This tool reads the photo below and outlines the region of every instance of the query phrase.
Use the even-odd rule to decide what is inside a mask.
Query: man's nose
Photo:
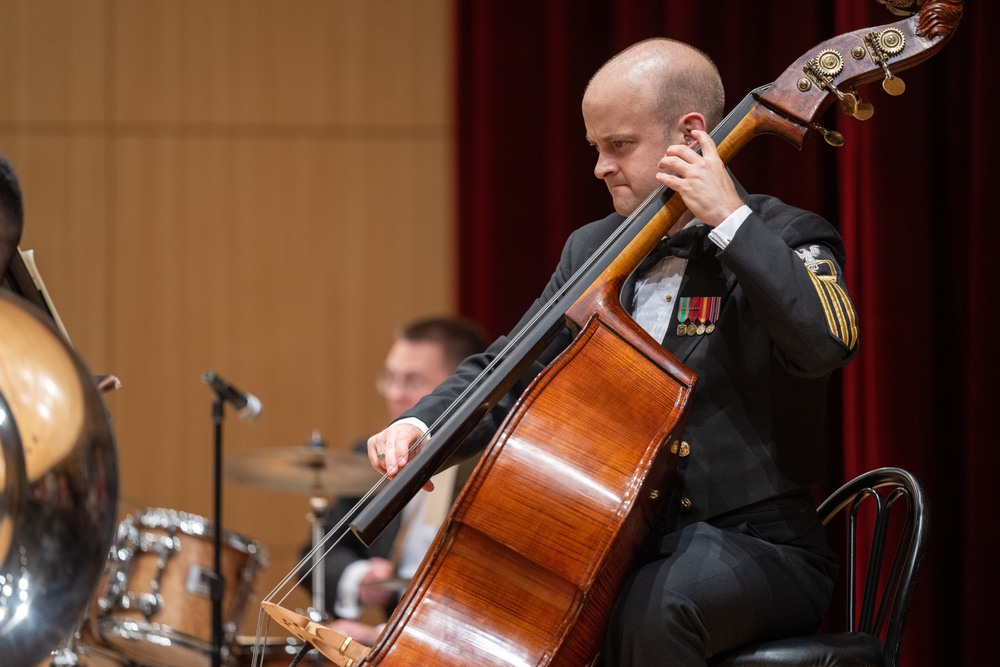
[[[599,153],[597,161],[595,165],[594,173],[597,178],[603,180],[617,171],[617,164],[603,153]]]

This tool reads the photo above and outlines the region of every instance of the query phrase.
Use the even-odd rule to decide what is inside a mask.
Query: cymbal
[[[224,463],[224,475],[234,482],[288,493],[318,496],[363,496],[381,478],[371,466],[366,454],[305,446],[287,448],[271,448],[245,451],[234,454]]]

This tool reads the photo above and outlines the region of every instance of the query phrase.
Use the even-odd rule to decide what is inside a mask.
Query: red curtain
[[[904,641],[903,665],[991,664],[995,657],[988,639],[1000,621],[993,598],[1000,589],[998,569],[990,564],[1000,486],[993,477],[1000,469],[1000,453],[987,428],[986,412],[998,402],[994,378],[1000,367],[994,343],[1000,289],[991,272],[1000,243],[994,203],[988,194],[998,175],[991,156],[1000,149],[997,125],[988,114],[998,101],[990,45],[1000,21],[998,3],[967,0],[961,26],[945,49],[924,64],[900,74],[908,88],[902,97],[888,97],[876,83],[860,92],[875,105],[875,117],[864,123],[830,109],[821,121],[844,134],[847,144],[838,151],[812,135],[801,152],[772,136],[755,140],[734,159],[732,168],[749,191],[766,192],[822,214],[839,226],[850,253],[846,270],[862,333],[859,356],[832,383],[827,491],[863,471],[888,464],[916,473],[928,489],[932,512],[931,547],[919,578]],[[664,0],[458,0],[457,113],[458,136],[460,309],[495,334],[508,331],[545,284],[569,231],[612,210],[604,185],[593,177],[594,152],[586,145],[579,105],[588,78],[608,58],[635,41],[656,35],[679,39],[706,51],[719,65],[733,107],[749,90],[772,80],[814,46],[835,35],[898,20],[874,0],[668,2]]]

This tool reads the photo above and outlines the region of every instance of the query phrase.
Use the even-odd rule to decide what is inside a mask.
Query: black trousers
[[[756,505],[720,519],[692,524],[663,537],[657,558],[637,568],[626,581],[613,608],[601,664],[605,667],[641,667],[704,666],[709,656],[753,642],[812,633],[818,627],[829,605],[837,561],[827,546],[822,525],[805,493]]]

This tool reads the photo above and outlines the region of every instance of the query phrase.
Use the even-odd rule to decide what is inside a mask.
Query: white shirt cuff
[[[752,211],[747,204],[745,204],[733,212],[721,223],[710,231],[708,237],[721,249],[725,249],[731,241],[742,224]]]
[[[419,419],[414,417],[407,417],[393,422],[393,424],[407,424],[412,425],[420,429],[422,433],[426,434],[429,429],[427,425]]]
[[[371,567],[367,558],[352,563],[345,568],[338,582],[337,591],[337,596],[334,607],[334,612],[339,618],[356,619],[360,616],[362,610],[360,605],[358,596],[361,580]]]

